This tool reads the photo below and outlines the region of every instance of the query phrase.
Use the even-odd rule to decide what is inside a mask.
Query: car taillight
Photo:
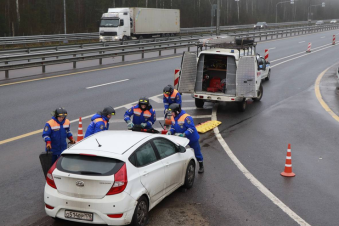
[[[55,208],[49,205],[45,204],[45,207],[48,209],[53,209]]]
[[[107,194],[108,195],[113,195],[118,194],[122,192],[123,192],[127,185],[127,177],[126,162],[114,176],[114,179],[115,181],[113,185]]]
[[[46,176],[46,181],[48,185],[55,189],[57,189],[57,188],[55,184],[54,179],[52,175],[53,171],[55,170],[58,159],[52,166],[49,170]]]
[[[122,214],[107,214],[108,217],[113,218],[120,218],[124,215]]]

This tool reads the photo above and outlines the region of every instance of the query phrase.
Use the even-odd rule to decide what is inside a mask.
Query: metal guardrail
[[[99,59],[99,64],[102,65],[102,59],[117,56],[122,56],[122,61],[124,61],[126,55],[137,54],[141,54],[141,58],[144,58],[144,54],[146,53],[159,51],[159,56],[161,56],[161,51],[174,49],[174,54],[178,48],[188,48],[188,52],[191,46],[194,46],[198,38],[190,38],[192,39],[173,40],[148,43],[134,44],[119,46],[100,47],[75,50],[69,50],[58,52],[37,53],[31,54],[8,56],[0,57],[0,63],[4,63],[4,65],[0,65],[0,71],[5,71],[5,77],[9,79],[9,71],[17,69],[41,66],[43,74],[47,65],[73,62],[73,68],[76,68],[76,62],[81,61],[95,59]],[[264,36],[267,40],[269,36],[277,38],[291,35],[319,32],[319,31],[330,30],[339,28],[339,24],[333,24],[335,25],[312,26],[264,31],[248,32],[229,34],[227,35],[246,38],[248,37],[253,38],[257,38],[261,41]],[[29,61],[12,64],[8,63],[16,61]],[[40,61],[29,62],[34,59],[42,59]],[[57,59],[52,59],[44,60],[47,58],[51,58],[54,57]],[[92,55],[83,56],[86,54],[94,54]],[[58,57],[67,57],[62,59]]]
[[[12,45],[27,44],[34,43],[57,42],[66,42],[69,40],[85,40],[98,39],[100,33],[96,32],[91,33],[85,33],[63,34],[44,35],[28,36],[24,36],[4,37],[0,37],[0,45],[4,46],[7,45]],[[216,27],[195,27],[193,28],[180,28],[180,34],[185,34],[203,32],[214,32]],[[245,25],[221,26],[220,29],[222,31],[228,30],[247,29],[253,28],[253,24],[249,24]],[[305,21],[299,21],[297,22],[273,23],[269,23],[268,25],[269,27],[293,25],[306,24],[309,22]]]

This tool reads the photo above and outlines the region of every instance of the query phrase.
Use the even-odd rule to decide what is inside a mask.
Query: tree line
[[[101,17],[102,13],[107,12],[107,8],[122,7],[138,7],[180,9],[181,15],[181,27],[201,27],[215,25],[216,18],[214,9],[217,0],[65,0],[66,4],[66,9],[67,33],[79,33],[94,32],[98,31],[97,22]],[[311,18],[315,20],[332,19],[339,18],[339,0],[294,0],[294,4],[290,4],[288,0],[220,0],[220,26],[229,25],[248,24],[255,23],[259,21],[265,21],[269,23],[274,23],[276,19],[280,22],[303,21],[307,20],[309,16],[307,12],[311,11]],[[53,34],[63,33],[64,29],[63,4],[63,0],[0,0],[0,36],[11,36]],[[325,7],[321,7],[321,2],[325,2]],[[285,3],[278,4],[280,1]]]

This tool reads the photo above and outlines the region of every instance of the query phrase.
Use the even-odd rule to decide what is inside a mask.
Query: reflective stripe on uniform
[[[98,118],[93,121],[95,123],[100,122],[104,122],[105,123],[105,127],[107,127],[107,121],[106,121],[101,118]]]
[[[178,119],[178,123],[179,125],[183,125],[185,122],[186,117],[190,116],[190,115],[186,113],[184,114]],[[171,118],[172,123],[175,124],[175,120],[173,116]]]

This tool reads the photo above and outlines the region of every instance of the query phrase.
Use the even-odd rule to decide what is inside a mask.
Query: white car
[[[58,218],[71,221],[94,224],[123,225],[130,224],[140,226],[147,225],[148,212],[167,196],[180,187],[191,188],[194,184],[196,161],[193,149],[186,147],[189,142],[188,139],[175,136],[127,131],[104,131],[93,135],[83,140],[64,151],[58,160],[47,173],[44,196],[45,208],[46,213],[53,218]]]
[[[258,67],[258,72],[260,75],[262,80],[266,80],[266,81],[270,80],[271,69],[270,66],[270,62],[266,61],[264,58],[259,55],[257,55]]]
[[[333,19],[335,20],[331,20],[330,23],[337,23],[337,20]]]

